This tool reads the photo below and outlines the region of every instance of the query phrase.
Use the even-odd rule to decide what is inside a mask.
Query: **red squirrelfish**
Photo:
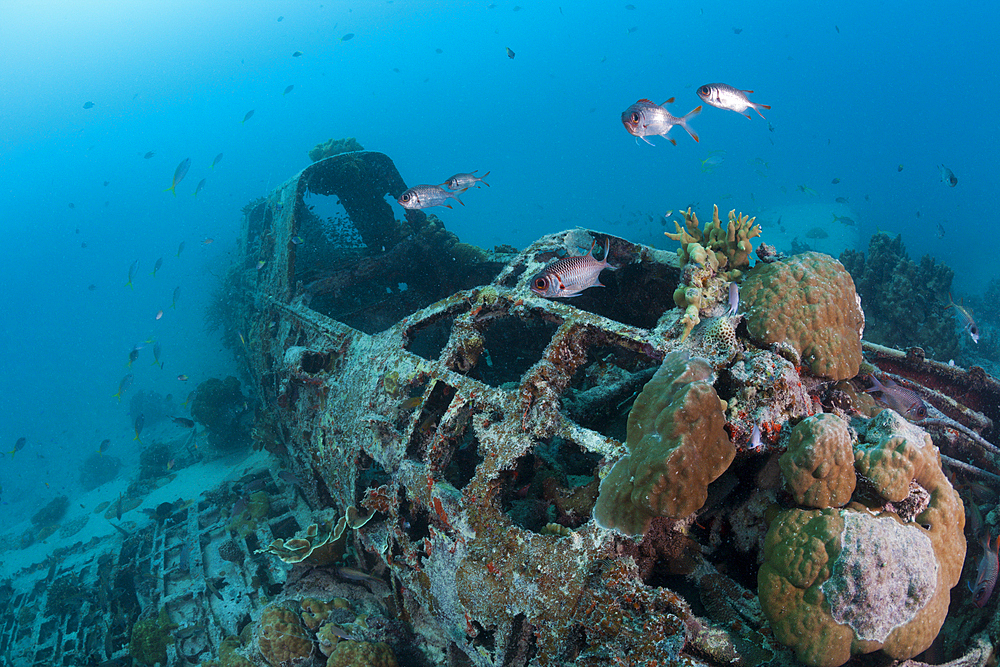
[[[462,193],[465,189],[454,192],[450,192],[438,185],[417,185],[406,190],[398,199],[399,204],[408,209],[422,209],[435,206],[444,206],[448,208],[453,207],[445,202],[450,198],[454,199],[464,206],[457,195]]]
[[[622,123],[630,134],[653,146],[646,136],[662,136],[676,146],[676,141],[666,135],[674,125],[681,125],[696,142],[700,141],[698,135],[687,125],[687,121],[700,113],[702,109],[700,105],[684,116],[679,118],[671,115],[662,105],[658,105],[647,99],[640,99],[621,114]],[[670,97],[664,104],[672,103],[675,99]]]
[[[864,391],[869,392],[881,392],[880,402],[909,420],[919,421],[927,417],[927,409],[926,405],[920,396],[912,390],[897,384],[887,377],[883,383],[873,376],[869,376],[874,385]]]
[[[741,90],[729,85],[720,83],[702,85],[697,91],[698,96],[706,103],[717,108],[731,110],[750,118],[749,114],[744,113],[747,108],[753,108],[764,119],[760,109],[771,109],[769,105],[759,104],[752,102],[747,98],[747,94],[752,94],[754,90]]]
[[[454,191],[463,191],[475,185],[478,189],[477,183],[481,183],[489,188],[489,184],[484,179],[491,173],[488,171],[481,177],[476,177],[475,173],[479,170],[475,170],[470,173],[463,173],[455,174],[444,182],[442,186]]]
[[[555,261],[540,272],[531,280],[530,287],[531,291],[541,296],[549,298],[558,298],[578,296],[587,288],[596,286],[605,287],[599,281],[599,274],[605,269],[617,270],[607,262],[608,253],[606,248],[603,260],[599,261],[593,257],[593,250],[596,244],[596,239],[586,255],[570,257]]]
[[[1000,549],[1000,536],[998,536],[994,546],[991,542],[991,535],[987,532],[981,538],[980,542],[984,552],[978,566],[977,578],[975,584],[968,584],[970,590],[973,594],[973,601],[977,607],[984,607],[990,599],[997,580],[998,572],[1000,568],[1000,559],[998,559],[998,549]]]
[[[970,313],[962,306],[962,300],[956,304],[953,300],[949,291],[949,303],[946,308],[954,307],[958,313],[963,327],[968,333],[974,342],[978,344],[979,336],[978,328]]]

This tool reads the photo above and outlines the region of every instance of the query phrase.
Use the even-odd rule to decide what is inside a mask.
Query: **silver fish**
[[[474,185],[478,188],[477,183],[481,183],[489,188],[489,184],[484,180],[490,173],[488,170],[482,177],[476,177],[475,173],[479,170],[475,170],[470,173],[463,173],[455,174],[444,182],[442,186],[454,191],[466,190]]]
[[[417,185],[406,190],[398,199],[399,204],[408,209],[422,209],[435,206],[444,206],[448,208],[453,207],[445,202],[450,198],[454,199],[464,206],[457,195],[465,191],[464,189],[454,192],[450,192],[438,185]]]
[[[894,410],[906,419],[917,421],[927,418],[927,409],[926,405],[920,396],[912,390],[897,384],[887,377],[884,384],[872,375],[873,386],[865,390],[867,393],[876,392],[881,392],[880,402]]]
[[[749,114],[744,113],[747,108],[753,108],[764,119],[760,109],[772,109],[769,105],[758,104],[750,101],[746,94],[752,94],[754,90],[741,90],[727,84],[719,83],[702,85],[697,91],[698,96],[706,103],[717,108],[735,111],[750,118]]]
[[[980,337],[977,325],[969,312],[962,304],[962,298],[958,304],[954,302],[949,291],[949,303],[945,309],[954,307],[958,313],[963,327],[968,333],[974,342],[978,344],[979,338]]]
[[[957,185],[958,180],[954,173],[948,168],[942,164],[938,166],[941,178],[941,181],[946,183],[953,187]]]
[[[700,137],[686,124],[689,120],[701,112],[702,108],[700,105],[684,116],[679,118],[671,115],[662,105],[658,105],[647,99],[641,99],[622,113],[621,120],[626,130],[633,136],[640,138],[648,144],[653,145],[646,137],[651,136],[662,136],[676,146],[676,141],[666,135],[674,125],[681,125],[697,143]],[[672,103],[675,98],[669,98],[664,104]]]
[[[737,314],[739,306],[739,291],[738,286],[735,282],[731,282],[729,288],[728,295],[728,300],[729,308],[726,314],[728,316],[733,316]]]
[[[593,250],[596,244],[596,239],[586,255],[570,257],[555,261],[540,272],[531,280],[530,287],[531,291],[545,298],[561,298],[579,296],[585,289],[596,286],[604,287],[599,280],[599,275],[605,268],[615,270],[619,267],[612,267],[607,261],[607,248],[603,260],[599,261],[593,257]]]

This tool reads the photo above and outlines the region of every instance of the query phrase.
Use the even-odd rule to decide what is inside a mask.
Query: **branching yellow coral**
[[[714,254],[714,262],[720,269],[727,269],[725,275],[728,280],[738,278],[743,270],[749,266],[749,257],[753,250],[751,240],[761,235],[761,227],[754,224],[755,219],[741,214],[737,215],[735,209],[729,212],[727,227],[723,229],[717,205],[713,209],[713,219],[706,224],[703,232],[696,214],[690,208],[682,213],[685,223],[684,228],[675,220],[676,233],[665,232],[666,236],[681,243],[678,255],[683,264],[692,261],[704,265],[709,259],[710,254]]]

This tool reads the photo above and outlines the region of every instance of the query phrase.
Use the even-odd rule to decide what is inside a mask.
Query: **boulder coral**
[[[751,339],[762,347],[785,343],[791,346],[814,375],[840,380],[854,377],[858,372],[862,358],[861,339],[866,321],[851,277],[838,261],[822,253],[808,252],[776,262],[756,265],[748,274],[741,287],[741,297]]]
[[[699,509],[707,500],[707,486],[727,469],[735,456],[735,449],[723,427],[725,419],[720,400],[713,386],[715,376],[707,362],[679,351],[666,356],[661,366],[636,399],[628,418],[626,445],[630,452],[617,462],[602,483],[593,514],[600,525],[633,535],[643,534],[655,516],[682,518]]]
[[[280,606],[270,606],[263,611],[258,622],[258,646],[267,663],[273,667],[282,667],[293,664],[299,664],[313,656],[314,645],[308,631],[300,622],[298,614],[291,610]]]
[[[856,481],[851,435],[846,423],[837,415],[822,413],[803,420],[792,429],[787,449],[779,460],[786,486],[798,504],[818,509],[841,506],[848,503],[855,489]]]
[[[942,472],[940,455],[927,434],[889,410],[870,420],[854,420],[862,441],[854,445],[855,469],[881,500],[815,510],[791,509],[782,511],[772,523],[765,539],[764,563],[758,572],[758,589],[762,608],[778,640],[794,649],[799,659],[812,667],[837,667],[856,655],[880,650],[897,661],[910,658],[929,648],[946,618],[952,588],[957,583],[965,556],[964,513],[960,499]],[[895,511],[891,503],[904,501],[918,486],[930,496],[911,517]]]

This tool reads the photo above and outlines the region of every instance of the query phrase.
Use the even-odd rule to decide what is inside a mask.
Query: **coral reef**
[[[258,647],[266,661],[273,667],[283,667],[287,665],[297,664],[311,657],[314,652],[314,645],[309,634],[294,611],[280,606],[273,605],[264,610],[259,619],[257,634]]]
[[[229,376],[224,381],[216,378],[211,378],[200,383],[195,391],[190,403],[192,418],[206,426],[209,432],[208,442],[218,449],[228,450],[247,444],[249,437],[248,419],[252,417],[249,410],[246,399],[241,392],[239,379]]]
[[[331,653],[325,667],[397,667],[398,663],[390,647],[385,642],[373,643],[348,640],[338,643]]]
[[[882,648],[872,662],[913,655],[937,634],[963,552],[960,505],[952,503],[937,460],[914,446],[901,454],[914,468],[890,467],[909,478],[902,502],[883,482],[879,456],[864,453],[884,440],[853,375],[861,369],[863,317],[849,276],[834,260],[813,254],[784,260],[766,249],[760,269],[743,267],[756,226],[733,215],[733,244],[714,219],[707,234],[690,220],[680,255],[581,228],[545,236],[515,255],[497,259],[493,275],[461,288],[448,271],[453,257],[439,251],[454,241],[439,221],[407,213],[405,222],[378,216],[385,190],[401,185],[383,155],[353,153],[315,163],[246,215],[239,267],[252,302],[240,307],[230,328],[248,333],[245,357],[261,404],[274,414],[272,431],[287,446],[287,467],[306,480],[301,492],[331,513],[286,527],[270,550],[294,565],[356,525],[337,568],[293,566],[278,599],[297,608],[304,596],[326,601],[334,588],[305,588],[300,577],[326,573],[368,588],[396,616],[422,637],[419,652],[462,665],[733,664],[793,664],[795,650],[818,662]],[[539,298],[527,284],[542,267],[597,240],[614,267],[606,285],[568,301]],[[324,227],[306,205],[318,191],[344,202],[360,183],[373,198],[359,215],[342,204],[367,248],[310,248]],[[385,638],[318,607],[309,615],[325,654],[345,639],[375,641]],[[721,317],[729,281],[743,280],[743,301],[757,272],[757,292],[736,317]],[[682,342],[674,293],[682,282],[682,308],[711,319]],[[987,394],[967,374],[948,398]],[[956,595],[956,605],[982,628],[987,614]],[[955,446],[947,454],[987,466]],[[352,505],[365,511],[338,528]],[[277,270],[257,272],[252,268],[262,258]],[[875,566],[878,557],[894,564],[891,572]],[[779,463],[786,449],[788,489]],[[909,549],[914,562],[895,567]],[[386,639],[403,664],[400,644]],[[812,510],[797,501],[833,506]],[[414,262],[426,276],[411,279]],[[312,521],[313,530],[287,537]]]
[[[309,158],[314,162],[336,155],[343,153],[364,150],[363,146],[359,144],[353,136],[345,139],[330,139],[325,142],[318,144],[309,151]]]
[[[100,454],[95,451],[86,458],[80,468],[79,481],[84,490],[90,491],[116,478],[123,462],[118,457]]]
[[[178,627],[170,621],[166,608],[161,608],[157,616],[138,621],[132,628],[129,646],[129,654],[137,663],[145,665],[153,665],[157,663],[167,665],[167,646],[175,641],[171,633]]]
[[[664,232],[668,237],[682,243],[677,255],[682,264],[682,277],[673,295],[675,304],[684,312],[680,321],[683,328],[682,342],[687,338],[694,326],[698,324],[702,316],[708,316],[726,298],[729,283],[738,280],[749,266],[749,257],[753,250],[751,239],[761,235],[760,225],[754,226],[754,220],[730,210],[728,226],[723,230],[718,213],[718,206],[713,206],[713,221],[706,223],[703,232],[696,214],[689,209],[684,212],[685,228],[675,221],[676,233]]]
[[[810,252],[771,263],[756,265],[741,285],[741,297],[751,339],[760,346],[783,344],[790,345],[813,374],[838,380],[852,378],[857,374],[862,357],[861,340],[865,325],[865,317],[850,276],[839,262],[823,254]]]
[[[898,660],[911,658],[930,646],[946,618],[951,590],[958,581],[965,555],[964,506],[941,469],[941,459],[928,434],[889,409],[872,419],[854,418],[861,440],[854,445],[856,467],[866,492],[857,498],[866,503],[815,510],[789,509],[782,511],[771,525],[765,541],[764,562],[757,574],[761,605],[780,641],[794,648],[799,659],[815,667],[836,667],[855,655],[880,650]],[[914,491],[915,485],[929,494],[928,501],[912,503],[908,512],[899,509]]]
[[[32,524],[37,527],[43,528],[52,526],[62,519],[65,514],[68,507],[69,501],[68,497],[64,495],[60,495],[53,499],[31,517]]]
[[[286,563],[293,564],[327,565],[336,561],[343,555],[346,541],[345,532],[348,517],[344,516],[336,524],[332,521],[323,521],[309,525],[303,532],[288,540],[277,539],[257,553],[268,553],[276,556]]]
[[[804,419],[792,429],[786,452],[780,456],[779,461],[786,485],[798,504],[820,509],[844,505],[848,503],[855,489],[854,454],[851,443],[851,435],[845,422],[835,415],[824,413]]]
[[[716,376],[705,361],[676,351],[667,356],[660,368],[635,400],[628,419],[627,455],[617,462],[602,483],[594,514],[599,524],[633,535],[642,535],[654,516],[683,517],[700,508],[707,498],[707,486],[726,470],[735,456],[735,449],[723,428],[725,419],[718,396],[712,386]]]
[[[840,261],[853,278],[863,304],[866,318],[866,340],[902,349],[914,346],[921,347],[927,356],[944,361],[955,358],[959,355],[959,330],[955,323],[955,315],[946,309],[947,295],[951,289],[954,273],[945,263],[939,263],[929,255],[924,255],[918,264],[909,259],[900,234],[893,238],[882,231],[872,236],[869,242],[867,258],[863,252],[848,249],[841,254]]]

